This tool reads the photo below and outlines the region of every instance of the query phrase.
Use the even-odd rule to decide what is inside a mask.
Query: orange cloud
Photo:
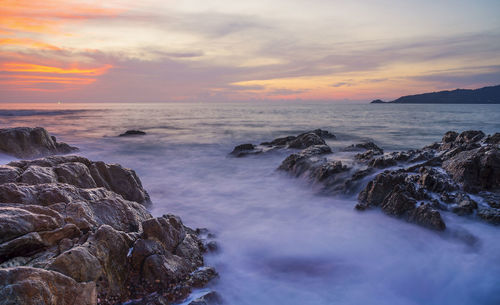
[[[38,41],[33,39],[25,38],[0,38],[0,46],[5,45],[13,45],[29,47],[38,49],[55,50],[61,50],[61,49],[53,45]]]
[[[6,81],[0,81],[3,84],[12,84],[16,85],[23,84],[31,84],[45,83],[68,84],[89,85],[97,80],[94,78],[89,78],[67,77],[41,76],[29,75],[7,75],[5,76],[0,76],[0,78],[6,78]]]
[[[95,76],[103,74],[113,66],[108,64],[101,67],[95,68],[91,68],[83,69],[76,67],[66,68],[26,63],[7,62],[0,65],[0,71],[7,72],[26,72],[41,73],[64,74],[77,74],[89,76]]]
[[[0,0],[0,31],[4,32],[9,31],[14,31],[52,34],[61,32],[60,27],[69,21],[115,16],[123,10],[120,9],[103,7],[96,4],[87,4],[79,2],[59,0],[47,0],[43,1],[27,0]]]

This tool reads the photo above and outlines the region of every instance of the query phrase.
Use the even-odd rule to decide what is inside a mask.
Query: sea
[[[228,156],[234,146],[244,143],[257,143],[318,128],[333,132],[338,139],[327,141],[335,153],[351,144],[371,140],[387,151],[414,149],[439,141],[446,131],[483,130],[487,135],[500,131],[500,105],[401,105],[277,102],[232,103],[42,104],[0,104],[0,128],[20,126],[44,127],[60,141],[79,147],[79,154],[91,159],[120,164],[136,171],[153,201],[150,211],[155,216],[166,214],[179,215],[187,226],[194,228],[206,228],[214,234],[219,250],[206,256],[206,263],[215,267],[220,276],[206,288],[194,292],[198,296],[211,289],[217,291],[226,304],[321,305],[331,304],[444,305],[500,304],[500,227],[446,212],[442,213],[448,229],[441,234],[385,215],[378,209],[358,213],[355,209],[356,195],[328,195],[321,193],[308,181],[276,171],[282,160],[295,151],[287,149],[271,153],[239,158]],[[117,137],[128,129],[144,130],[148,135],[132,137]],[[15,159],[2,154],[0,162],[4,164]]]

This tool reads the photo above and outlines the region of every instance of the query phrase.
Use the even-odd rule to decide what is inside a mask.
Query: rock
[[[0,304],[47,305],[63,305],[67,304],[80,305],[88,305],[97,304],[97,297],[95,283],[79,283],[72,279],[60,273],[37,268],[23,267],[10,268],[0,269]]]
[[[81,188],[89,189],[99,187],[105,188],[120,195],[125,199],[138,202],[146,206],[152,204],[149,195],[144,189],[140,180],[133,170],[125,168],[118,164],[107,164],[101,161],[93,162],[85,158],[78,156],[52,156],[41,159],[37,159],[28,161],[17,161],[9,163],[9,167],[10,175],[15,175],[12,171],[14,169],[20,173],[22,182],[33,185],[37,184],[58,182],[65,183]]]
[[[485,135],[482,131],[472,130],[468,130],[470,131],[465,131],[458,135],[458,136],[455,141],[455,142],[462,143],[472,143],[477,142],[485,137]]]
[[[439,212],[427,204],[422,204],[415,209],[409,211],[407,219],[410,222],[415,223],[434,230],[441,231],[445,230],[446,228],[445,222],[443,221]]]
[[[202,287],[204,286],[210,281],[214,278],[218,276],[218,275],[214,268],[212,267],[203,267],[198,269],[191,274],[190,284],[194,287]]]
[[[55,137],[51,137],[45,129],[39,127],[35,128],[23,127],[12,128],[0,129],[0,152],[11,155],[18,158],[33,158],[56,154],[67,154],[79,150],[75,147],[70,146],[65,143],[60,143],[56,141]]]
[[[500,144],[500,133],[495,133],[494,135],[490,135],[486,138],[485,143],[492,144]]]
[[[306,133],[308,134],[304,134],[300,135],[296,138],[288,143],[288,147],[293,148],[302,149],[315,145],[326,145],[325,141],[319,136],[317,134],[313,133]]]
[[[190,302],[188,305],[219,305],[223,304],[223,302],[221,298],[216,292],[212,291]]]
[[[286,136],[288,137],[277,138],[270,142],[264,142],[259,145],[267,146],[285,147],[287,144],[297,138],[295,137],[297,136]]]
[[[477,209],[478,208],[478,204],[467,195],[463,193],[459,193],[455,198],[456,206],[451,210],[455,213],[461,216],[465,215],[469,215],[473,213],[473,211]]]
[[[451,143],[455,141],[458,136],[458,133],[454,131],[449,131],[443,136],[442,141],[442,143]]]
[[[22,171],[21,181],[22,183],[31,184],[56,183],[58,179],[55,172],[53,168],[49,167],[44,167],[33,165],[23,171],[19,168],[18,170]]]
[[[285,159],[281,164],[278,169],[280,170],[287,171],[296,175],[297,176],[301,175],[304,172],[309,169],[314,161],[310,159],[312,157],[330,153],[332,152],[330,147],[326,145],[315,145],[303,150],[298,153],[292,154]]]
[[[0,247],[0,304],[115,304],[134,299],[166,304],[179,301],[186,297],[194,287],[199,287],[212,278],[211,272],[202,273],[204,246],[194,231],[184,226],[178,217],[171,215],[153,218],[143,204],[150,200],[135,172],[117,165],[91,161],[85,158],[76,156],[53,156],[34,160],[12,162],[8,165],[0,167]]]
[[[297,136],[290,136],[277,138],[269,142],[262,142],[259,146],[248,143],[236,146],[230,154],[237,157],[242,157],[244,156],[258,154],[286,147],[290,148],[303,149],[315,145],[326,145],[324,139],[336,139],[335,135],[325,130],[320,129],[316,129],[311,131],[300,134]]]
[[[11,166],[7,165],[0,165],[0,183],[3,183],[16,182],[19,180],[22,173],[22,170],[16,167]]]
[[[230,154],[236,157],[242,157],[248,155],[255,154],[259,154],[263,152],[263,150],[259,148],[252,144],[243,144],[236,146]]]
[[[131,136],[146,135],[146,132],[139,130],[127,130],[126,132],[119,135],[120,137],[127,136]]]
[[[384,151],[374,143],[372,142],[362,142],[364,143],[359,143],[351,145],[343,149],[343,151],[361,151],[363,150],[368,151],[372,151],[373,155],[378,155],[383,154]]]
[[[492,146],[485,146],[461,152],[443,162],[443,167],[453,179],[456,182],[462,185],[465,191],[476,192],[483,190],[491,190],[500,189],[500,150]]]
[[[496,225],[500,225],[500,209],[493,208],[487,207],[480,207],[477,214],[480,218],[492,224]]]

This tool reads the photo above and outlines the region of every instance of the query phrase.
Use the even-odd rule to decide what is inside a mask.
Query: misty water
[[[335,152],[347,145],[370,139],[387,151],[418,148],[439,140],[446,131],[476,129],[489,133],[500,131],[500,105],[371,105],[226,103],[222,104],[77,104],[68,105],[8,104],[0,106],[0,128],[19,126],[43,126],[61,141],[80,147],[80,154],[91,159],[121,164],[136,171],[152,198],[151,213],[156,216],[168,213],[180,215],[185,224],[193,228],[204,227],[215,233],[220,251],[206,256],[206,263],[215,267],[221,276],[208,287],[217,290],[227,304],[500,304],[500,228],[469,218],[442,212],[448,230],[441,234],[389,217],[376,210],[361,213],[354,210],[356,197],[322,196],[307,182],[276,171],[282,160],[294,150],[287,150],[244,158],[232,158],[227,155],[236,144],[257,143],[318,128],[329,130],[338,137],[328,142]],[[147,132],[146,137],[115,137],[128,129],[139,129]],[[0,162],[5,163],[14,158],[1,155]]]

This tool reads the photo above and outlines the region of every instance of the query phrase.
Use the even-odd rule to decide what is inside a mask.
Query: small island
[[[450,91],[443,91],[428,93],[404,96],[392,101],[385,102],[379,99],[373,100],[371,104],[384,104],[388,103],[407,104],[500,104],[500,85],[495,86],[485,87],[477,89],[458,89]]]

